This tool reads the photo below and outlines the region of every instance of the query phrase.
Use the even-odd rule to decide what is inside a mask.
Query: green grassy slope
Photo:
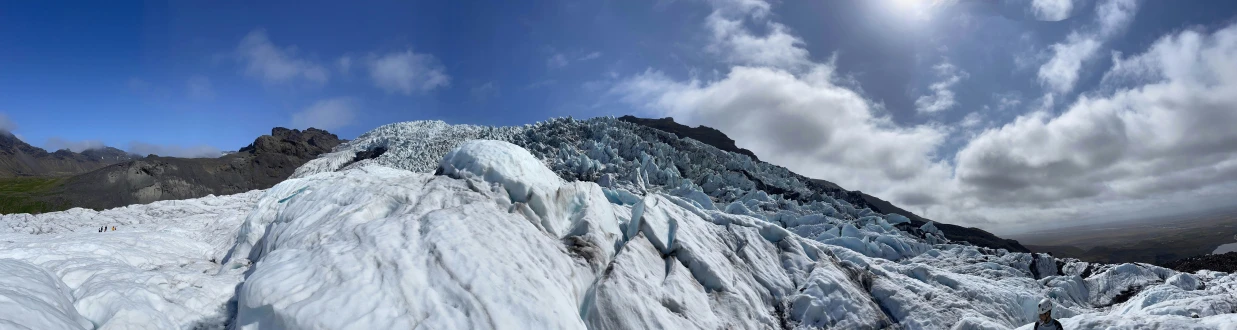
[[[58,205],[48,201],[52,191],[64,183],[66,178],[60,177],[49,178],[41,177],[18,177],[14,178],[0,178],[0,214],[27,213],[41,213],[68,209],[63,205]]]

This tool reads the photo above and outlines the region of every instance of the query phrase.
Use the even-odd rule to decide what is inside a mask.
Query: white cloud
[[[190,99],[197,100],[211,100],[216,96],[209,78],[202,76],[193,76],[187,80],[187,93]]]
[[[993,95],[990,113],[970,112],[951,129],[936,124],[900,125],[881,113],[880,104],[867,99],[835,74],[833,64],[810,62],[805,51],[793,62],[720,59],[735,65],[719,76],[695,75],[680,80],[654,68],[619,80],[609,91],[623,102],[693,125],[716,127],[764,159],[810,177],[827,179],[847,188],[862,190],[939,221],[968,225],[983,224],[985,229],[1007,232],[1021,226],[1052,227],[1085,220],[1144,215],[1156,210],[1201,208],[1237,194],[1237,129],[1237,61],[1237,28],[1236,24],[1210,34],[1194,30],[1175,33],[1156,42],[1144,53],[1126,57],[1114,54],[1115,65],[1104,77],[1125,85],[1084,93],[1073,102],[1052,91],[1031,99],[1012,93]],[[1102,21],[1120,21],[1115,14],[1102,14],[1092,30],[1080,31],[1054,54],[1082,60],[1061,59],[1042,71],[1065,76],[1083,69],[1075,67],[1102,46],[1104,29]],[[706,31],[715,31],[711,20],[725,10],[727,17],[767,17],[767,6],[715,1],[715,12],[703,23]],[[966,74],[938,65],[941,79],[931,97],[941,99],[935,90],[949,91],[954,76],[964,80]],[[1012,121],[995,128],[988,115],[1019,108],[1029,111]],[[943,145],[962,144],[955,155],[938,155]],[[1116,6],[1119,12],[1134,12],[1123,2],[1103,2],[1099,7]],[[735,25],[732,35],[752,34],[741,25]],[[737,7],[754,8],[746,14],[735,12]]]
[[[93,149],[101,149],[107,146],[102,141],[96,140],[82,140],[76,141],[68,140],[58,137],[50,137],[44,145],[46,150],[52,152],[63,149],[67,149],[73,152],[80,152]]]
[[[375,85],[389,93],[400,93],[409,96],[415,92],[426,92],[450,85],[450,77],[445,73],[445,69],[433,55],[416,53],[410,50],[390,53],[381,56],[371,55],[368,61],[368,66],[371,79]]]
[[[296,47],[279,48],[272,43],[264,29],[258,29],[251,32],[241,40],[235,51],[236,56],[245,66],[245,73],[251,77],[256,78],[268,84],[275,84],[302,81],[317,84],[327,83],[328,73],[326,69],[320,65],[297,57]]]
[[[1005,111],[1013,109],[1022,104],[1022,101],[1020,97],[1017,93],[1004,93],[996,95],[997,101],[997,111]]]
[[[787,167],[811,177],[826,178],[851,189],[858,189],[888,196],[912,197],[914,188],[926,183],[927,173],[947,170],[943,164],[931,160],[931,155],[947,134],[944,130],[929,126],[898,127],[887,117],[874,116],[872,103],[853,91],[833,84],[832,67],[818,65],[809,72],[798,76],[777,68],[734,67],[726,77],[713,81],[676,81],[657,71],[649,71],[623,81],[612,90],[625,101],[689,123],[706,125],[720,129],[765,160]]]
[[[1036,19],[1048,21],[1060,21],[1068,18],[1073,8],[1073,0],[1033,0],[1031,3],[1031,8]]]
[[[1110,0],[1098,4],[1096,8],[1097,17],[1100,27],[1099,35],[1104,38],[1109,38],[1123,31],[1131,22],[1138,8],[1138,4],[1137,0]]]
[[[1095,59],[1102,45],[1125,29],[1130,24],[1137,9],[1137,2],[1133,0],[1106,0],[1096,6],[1096,16],[1095,27],[1089,27],[1082,31],[1075,31],[1069,34],[1065,41],[1051,45],[1050,50],[1053,56],[1039,68],[1038,77],[1041,83],[1056,93],[1063,94],[1071,92],[1079,79],[1085,64]]]
[[[951,88],[963,79],[968,76],[966,72],[961,70],[947,62],[943,62],[933,67],[937,74],[942,79],[930,85],[929,88],[932,92],[932,94],[921,96],[915,100],[916,110],[921,113],[934,113],[954,107],[956,104],[955,95]]]
[[[736,1],[722,5],[706,18],[706,26],[711,32],[711,42],[705,49],[732,64],[741,65],[768,66],[791,70],[805,68],[812,65],[802,39],[791,34],[788,27],[779,23],[767,20],[768,4],[762,1]],[[763,22],[768,32],[764,35],[758,35],[743,26],[748,19]],[[740,11],[740,8],[750,8],[746,11]],[[764,5],[754,5],[759,3]]]
[[[547,67],[552,69],[556,69],[566,67],[569,63],[569,61],[564,54],[559,53],[555,53],[547,59]]]
[[[220,149],[207,145],[188,146],[172,145],[161,145],[135,141],[130,143],[129,147],[127,151],[131,153],[144,156],[152,154],[165,157],[198,158],[216,158],[223,155]]]
[[[958,124],[960,126],[964,128],[973,128],[978,126],[983,123],[982,117],[979,112],[973,112],[966,115]]]
[[[1042,83],[1057,93],[1067,93],[1073,90],[1079,78],[1083,63],[1094,58],[1100,48],[1100,41],[1089,36],[1083,36],[1076,33],[1069,35],[1064,43],[1058,43],[1051,46],[1053,55],[1049,61],[1045,63],[1039,68],[1038,77]]]
[[[0,113],[0,133],[10,133],[14,130],[16,130],[17,126],[13,121],[9,119],[7,115],[3,113]]]
[[[931,204],[937,201],[937,194],[927,192],[945,188],[951,169],[948,164],[935,158],[936,151],[949,134],[948,129],[932,125],[899,126],[880,110],[880,105],[866,99],[841,77],[834,75],[834,62],[816,63],[811,61],[800,39],[776,22],[767,21],[769,5],[762,1],[712,1],[715,11],[705,19],[704,26],[714,37],[707,49],[724,55],[722,61],[739,64],[719,78],[678,81],[655,69],[619,81],[610,91],[624,102],[653,111],[655,116],[672,116],[685,123],[706,125],[719,129],[767,161],[784,166],[810,177],[827,179],[850,189],[859,189],[906,206]],[[761,20],[769,32],[764,36],[758,36],[744,28],[743,20]]]
[[[347,98],[335,98],[326,100],[319,101],[297,113],[292,115],[291,124],[294,128],[304,129],[311,128],[316,128],[330,131],[350,125],[354,123],[357,104],[354,100]]]
[[[1126,211],[1162,208],[1174,201],[1178,207],[1202,207],[1196,201],[1237,194],[1237,129],[1237,85],[1237,25],[1231,25],[1210,35],[1196,31],[1185,31],[1160,39],[1145,53],[1120,61],[1108,75],[1121,75],[1123,70],[1148,73],[1161,79],[1099,95],[1083,95],[1056,118],[1043,111],[1025,115],[1002,127],[984,132],[957,154],[957,179],[962,184],[964,197],[976,204],[1007,208],[1046,209],[1027,216],[1011,215],[1010,221],[1055,212],[1055,216],[1080,213],[1092,216],[1115,210]]]

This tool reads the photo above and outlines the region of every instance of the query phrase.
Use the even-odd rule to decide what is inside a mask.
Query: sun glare
[[[929,11],[937,1],[934,0],[885,0],[886,6],[889,11],[905,20],[920,20],[928,18]]]

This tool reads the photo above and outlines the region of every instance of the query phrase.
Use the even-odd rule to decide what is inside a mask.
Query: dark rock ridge
[[[289,177],[299,166],[323,153],[329,152],[342,142],[337,136],[326,131],[312,128],[303,131],[276,127],[270,135],[261,136],[248,146],[218,158],[178,158],[153,156],[116,164],[70,178],[54,192],[51,202],[72,207],[103,209],[162,200],[197,198],[212,194],[219,195],[232,194],[271,187]]]
[[[691,138],[725,151],[733,152],[749,156],[754,160],[759,160],[757,156],[749,150],[737,147],[735,141],[717,129],[701,125],[694,128],[675,122],[672,117],[668,117],[657,119],[646,119],[627,115],[618,118],[619,120],[638,124],[671,133],[681,138]]]
[[[0,132],[0,178],[29,177],[67,176],[83,173],[109,165],[131,160],[139,157],[114,148],[110,147],[88,150],[78,153],[63,149],[54,152],[50,152],[30,145],[7,132]]]
[[[617,118],[622,121],[669,133],[681,138],[690,138],[719,149],[750,156],[755,161],[759,161],[751,151],[737,147],[734,141],[719,130],[703,126],[693,128],[674,122],[673,118],[647,119],[630,116]],[[860,208],[865,207],[884,214],[892,213],[906,216],[914,227],[919,227],[931,221],[874,196],[858,191],[850,191],[826,180],[809,178],[790,172],[797,179],[805,184],[813,194],[823,194],[844,200]],[[948,239],[967,242],[977,246],[1027,253],[1032,252],[1015,240],[1002,238],[978,228],[960,226],[937,222],[935,226],[943,232]],[[812,196],[761,182],[752,175],[744,173],[748,178],[756,183],[756,188],[772,194],[782,194],[788,198],[803,201],[812,201]]]
[[[1230,252],[1222,254],[1211,254],[1185,258],[1166,263],[1164,267],[1173,269],[1181,272],[1192,273],[1202,269],[1230,273],[1237,272],[1237,252]]]

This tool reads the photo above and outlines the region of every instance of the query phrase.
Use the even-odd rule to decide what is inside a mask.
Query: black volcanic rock
[[[46,176],[65,176],[83,173],[109,165],[138,158],[121,150],[109,147],[88,150],[78,153],[67,150],[58,150],[50,153],[43,149],[31,146],[10,133],[0,131],[0,178]]]
[[[196,198],[208,195],[223,195],[268,188],[286,179],[301,165],[317,156],[330,151],[342,142],[337,136],[326,131],[312,128],[303,131],[275,127],[270,135],[264,135],[239,151],[216,158],[179,158],[150,155],[144,158],[116,164],[69,178],[54,194],[51,203],[58,205],[103,209],[164,200]]]
[[[681,138],[690,138],[722,150],[748,155],[755,161],[760,161],[751,151],[737,147],[734,141],[718,130],[704,126],[690,127],[674,122],[673,118],[649,119],[635,117],[628,115],[617,119],[673,134]],[[858,207],[865,207],[883,214],[893,213],[905,216],[911,220],[911,225],[918,227],[924,225],[930,220],[895,206],[886,201],[859,191],[849,191],[829,181],[804,177],[794,174],[812,190],[813,194],[827,194],[844,200]],[[937,222],[936,227],[942,231],[948,239],[965,242],[978,246],[996,249],[1005,249],[1009,251],[1030,253],[1031,251],[1015,240],[1002,238],[978,228],[960,226]],[[757,188],[772,194],[782,194],[791,199],[807,202],[812,201],[812,196],[802,196],[798,193],[766,184],[746,175],[757,184]]]
[[[672,117],[668,117],[657,119],[646,119],[627,115],[618,118],[619,120],[638,124],[671,133],[681,138],[690,138],[704,143],[725,151],[733,152],[749,156],[754,160],[759,160],[756,155],[749,150],[737,147],[734,140],[733,140],[719,130],[701,125],[694,128],[675,122]]]
[[[1230,273],[1237,272],[1237,252],[1230,252],[1222,254],[1211,254],[1185,258],[1163,264],[1164,267],[1173,269],[1182,272],[1193,273],[1204,269],[1214,271]]]

